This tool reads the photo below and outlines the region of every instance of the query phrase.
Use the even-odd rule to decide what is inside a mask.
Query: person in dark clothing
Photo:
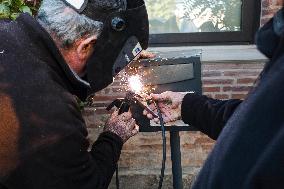
[[[84,101],[88,95],[103,88],[112,82],[112,78],[147,46],[148,36],[148,22],[147,15],[143,0],[103,0],[76,1],[68,0],[43,0],[36,19],[27,14],[22,14],[14,21],[0,20],[0,188],[13,189],[101,189],[107,188],[113,175],[124,143],[138,132],[138,127],[129,112],[120,115],[115,111],[106,124],[103,132],[91,147],[87,138],[88,132],[78,104],[79,100]],[[123,25],[126,21],[135,25]],[[137,17],[131,19],[133,11]],[[123,49],[123,58],[119,57]],[[142,19],[139,23],[135,19]]]
[[[193,186],[193,189],[203,189],[207,188],[226,189],[252,189],[256,188],[269,189],[277,189],[284,188],[284,111],[284,34],[284,9],[281,9],[272,19],[259,30],[256,36],[257,45],[260,51],[266,55],[269,59],[255,86],[244,101],[240,100],[218,100],[206,97],[199,94],[191,93],[186,94],[182,93],[168,92],[156,95],[152,95],[153,99],[157,100],[163,113],[165,122],[175,121],[180,118],[186,123],[195,127],[213,139],[217,140],[215,146],[200,172]],[[152,120],[152,116],[145,113]],[[172,103],[168,103],[169,99]]]

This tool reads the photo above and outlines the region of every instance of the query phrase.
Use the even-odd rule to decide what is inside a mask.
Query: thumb
[[[131,132],[131,137],[132,137],[139,133],[139,126],[136,124],[135,123],[135,127]]]
[[[150,97],[150,99],[158,101],[159,99],[160,101],[160,94],[150,94],[151,99]]]
[[[179,107],[180,103],[179,101],[173,101],[172,104],[172,108],[175,109]]]
[[[170,100],[170,96],[166,93],[163,93],[159,94],[151,94],[152,99],[158,101],[163,101]]]

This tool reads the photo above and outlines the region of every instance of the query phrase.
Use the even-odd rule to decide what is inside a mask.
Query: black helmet
[[[94,53],[87,62],[86,79],[91,84],[91,89],[90,93],[93,93],[102,89],[113,82],[113,77],[115,76],[126,66],[144,49],[148,48],[149,28],[148,17],[144,1],[142,0],[64,0],[65,2],[79,13],[84,15],[93,20],[99,21],[103,23],[103,29],[94,46]],[[113,6],[104,6],[111,2]],[[118,7],[125,7],[123,8],[115,8],[115,4]]]

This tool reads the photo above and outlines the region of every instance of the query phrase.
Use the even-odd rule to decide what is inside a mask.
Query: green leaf
[[[24,5],[25,5],[23,0],[13,0],[13,7],[18,7],[18,8]]]
[[[19,10],[24,13],[30,13],[28,14],[32,15],[32,13],[31,9],[27,6],[21,6]]]
[[[3,0],[2,3],[8,6],[11,6],[12,4],[12,0]]]
[[[10,14],[10,8],[7,6],[1,3],[0,6],[0,18],[9,18]]]
[[[21,13],[12,13],[10,16],[11,19],[15,20],[20,14]]]

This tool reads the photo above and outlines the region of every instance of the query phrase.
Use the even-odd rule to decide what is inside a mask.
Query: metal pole
[[[170,136],[171,154],[172,166],[173,184],[173,188],[176,189],[183,189],[182,174],[181,160],[180,141],[179,131],[170,131]]]

